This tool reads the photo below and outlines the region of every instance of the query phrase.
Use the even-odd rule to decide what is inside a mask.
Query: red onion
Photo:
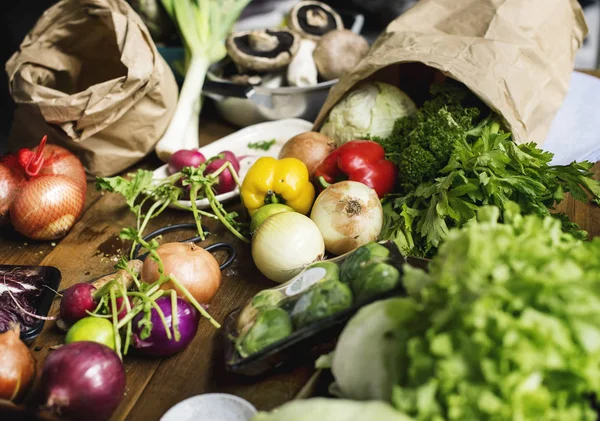
[[[169,174],[173,174],[181,171],[185,167],[197,167],[204,163],[206,159],[202,153],[197,150],[180,150],[171,155],[168,164],[168,170]]]
[[[40,384],[40,394],[45,408],[62,417],[68,418],[72,420],[101,421],[107,420],[118,406],[125,392],[126,378],[124,368],[117,354],[107,346],[95,342],[83,341],[65,345],[49,354],[43,367]]]
[[[139,321],[143,319],[144,313],[139,313],[133,320],[133,345],[140,353],[150,356],[168,356],[183,350],[193,339],[196,333],[199,321],[199,313],[195,308],[182,298],[177,297],[177,320],[180,337],[178,342],[173,336],[172,319],[172,306],[170,297],[161,297],[156,300],[156,303],[163,312],[167,325],[171,334],[171,339],[168,339],[164,325],[157,311],[153,308],[151,312],[150,320],[152,324],[152,329],[149,337],[145,339],[140,338],[142,329],[138,325]]]
[[[82,213],[87,185],[84,168],[77,157],[62,147],[54,145],[46,145],[47,136],[44,136],[39,146],[32,150],[26,149],[20,150],[17,156],[12,155],[6,158],[0,166],[0,219],[6,219],[7,209],[12,223],[17,231],[30,238],[38,240],[48,240],[60,238],[67,233]]]
[[[240,165],[238,160],[233,152],[229,151],[224,151],[219,154],[224,154],[224,158],[217,159],[209,163],[206,168],[205,174],[211,174],[223,166],[226,162],[230,162],[238,175],[239,175]],[[234,178],[229,169],[225,169],[219,176],[218,182],[215,186],[215,190],[217,194],[223,194],[234,190],[237,186]]]
[[[89,315],[86,311],[93,312],[97,305],[92,294],[96,291],[96,287],[87,283],[78,283],[65,290],[60,302],[60,319],[70,325]]]

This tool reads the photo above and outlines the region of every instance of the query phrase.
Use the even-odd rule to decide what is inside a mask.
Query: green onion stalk
[[[185,62],[184,67],[186,74],[175,111],[171,121],[163,136],[156,145],[156,152],[159,158],[166,162],[175,151],[183,149],[194,149],[198,147],[198,127],[199,117],[202,106],[202,88],[209,67],[226,56],[225,41],[238,17],[250,0],[161,0],[165,9],[177,26],[185,47]]]

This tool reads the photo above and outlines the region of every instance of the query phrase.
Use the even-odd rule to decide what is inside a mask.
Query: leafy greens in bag
[[[511,133],[503,132],[499,116],[488,109],[463,85],[450,80],[431,86],[432,97],[412,116],[398,119],[390,137],[375,139],[383,145],[387,157],[399,167],[398,183],[401,187],[397,194],[387,196],[384,201],[384,227],[381,238],[395,240],[406,255],[431,256],[446,237],[450,228],[462,226],[474,218],[479,207],[490,205],[498,206],[502,210],[511,201],[517,202],[524,214],[549,215],[554,206],[562,201],[568,191],[576,200],[586,202],[589,195],[596,203],[600,198],[600,183],[592,178],[592,162],[575,162],[565,166],[551,165],[553,154],[541,150],[533,143],[514,143]],[[588,235],[563,215],[559,214],[564,230],[584,239]]]

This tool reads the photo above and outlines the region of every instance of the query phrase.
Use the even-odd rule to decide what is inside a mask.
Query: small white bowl
[[[163,415],[160,421],[248,421],[252,419],[257,412],[256,408],[251,404],[245,400],[234,395],[218,393],[210,393],[195,396],[187,399],[174,406]]]

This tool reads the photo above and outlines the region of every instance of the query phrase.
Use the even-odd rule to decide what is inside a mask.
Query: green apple
[[[65,340],[67,344],[80,341],[91,341],[103,344],[114,350],[115,348],[113,325],[108,319],[90,316],[82,319],[78,321],[71,327],[67,333]]]
[[[268,204],[259,208],[253,215],[251,219],[250,228],[250,232],[254,233],[258,228],[268,217],[278,213],[291,211],[292,212],[296,211],[292,208],[283,204]]]

